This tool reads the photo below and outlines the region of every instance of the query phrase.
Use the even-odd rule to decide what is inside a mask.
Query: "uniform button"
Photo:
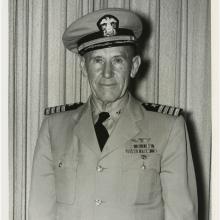
[[[59,160],[58,167],[62,167],[63,165],[64,164],[60,161]]]
[[[102,166],[98,165],[96,168],[96,169],[98,172],[102,172],[104,168]]]
[[[146,168],[145,164],[144,163],[141,167],[142,170],[145,170]]]
[[[98,199],[96,199],[95,202],[96,206],[100,206],[101,205],[103,201]]]

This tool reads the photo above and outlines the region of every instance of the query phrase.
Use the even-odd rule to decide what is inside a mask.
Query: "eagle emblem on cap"
[[[119,22],[117,18],[112,15],[106,15],[99,19],[99,21],[97,23],[98,29],[99,27],[100,31],[102,31],[104,37],[115,36],[117,33],[118,28],[119,24]]]

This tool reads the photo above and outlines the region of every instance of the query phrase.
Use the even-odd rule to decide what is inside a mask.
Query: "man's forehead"
[[[89,52],[84,55],[86,57],[103,56],[107,55],[110,56],[118,56],[122,55],[124,56],[130,54],[131,51],[132,53],[132,49],[133,50],[131,46],[116,46],[118,47],[113,47],[105,48],[94,50]]]

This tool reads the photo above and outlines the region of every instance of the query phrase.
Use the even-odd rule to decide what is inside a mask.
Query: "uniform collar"
[[[140,102],[136,100],[129,94],[129,99],[117,124],[114,130],[107,141],[102,153],[102,158],[107,156],[108,155],[112,152],[121,147],[123,147],[126,142],[137,135],[140,131],[142,126],[141,125],[142,123],[146,124],[143,121],[143,110],[141,107]]]
[[[129,94],[127,92],[124,96],[112,104],[111,109],[108,109],[108,114],[109,112],[110,116],[109,120],[117,121],[119,118],[125,107],[128,102],[129,98]],[[102,113],[102,110],[98,102],[91,97],[90,97],[89,101],[90,103],[92,114],[93,121],[94,123],[98,120],[98,116],[101,111]]]
[[[86,104],[85,104],[81,110],[79,119],[74,128],[73,134],[77,136],[82,144],[87,147],[97,155],[100,159],[105,157],[112,152],[121,147],[130,139],[139,133],[142,128],[148,124],[146,120],[143,120],[143,110],[141,107],[140,102],[135,99],[129,94],[129,97],[126,105],[123,110],[123,113],[120,118],[112,134],[109,138],[101,154],[100,150],[96,136],[92,119],[92,114],[90,102],[91,97]]]

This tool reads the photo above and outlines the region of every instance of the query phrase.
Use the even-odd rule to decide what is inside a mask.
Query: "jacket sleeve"
[[[161,176],[162,192],[164,203],[165,220],[197,220],[197,192],[195,176],[190,146],[186,125],[182,116],[176,118],[176,119],[172,128],[170,132],[168,140],[167,145],[163,153],[161,164]]]
[[[34,154],[32,172],[32,176],[30,192],[29,201],[29,220],[56,220],[56,202],[55,183],[55,179],[53,167],[53,160],[51,151],[51,147],[48,122],[48,119],[45,119],[42,124],[37,141]]]

